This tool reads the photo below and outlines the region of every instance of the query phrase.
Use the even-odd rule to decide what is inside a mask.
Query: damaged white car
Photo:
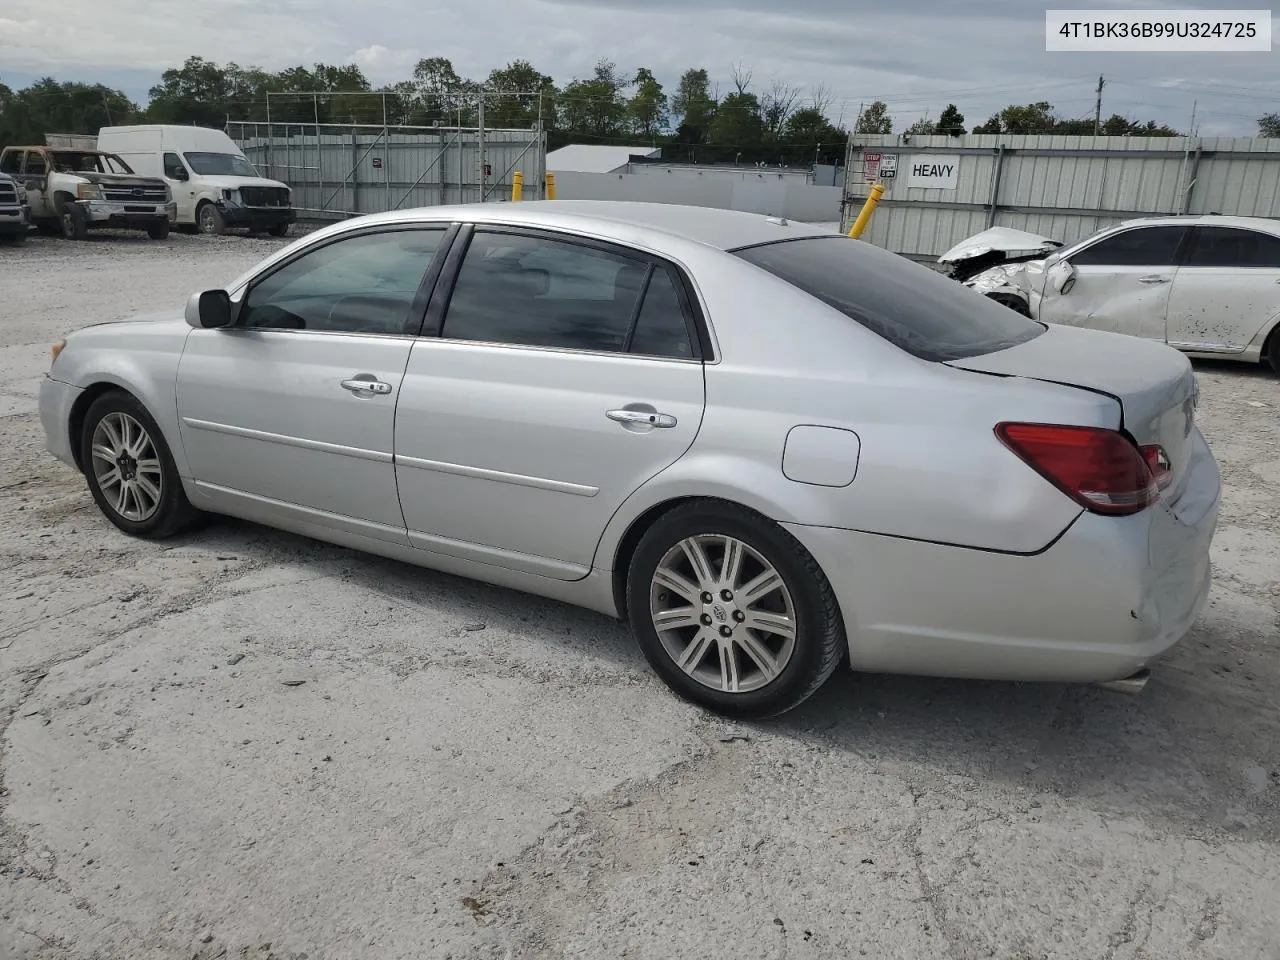
[[[1280,220],[1212,215],[1200,217],[1175,216],[1126,221],[1064,248],[1057,240],[1005,228],[994,228],[969,238],[939,259],[951,266],[951,275],[971,288],[1037,320],[1121,333],[1161,341],[1193,357],[1231,359],[1254,363],[1265,360],[1280,374]],[[975,260],[994,258],[1000,262],[971,273]]]

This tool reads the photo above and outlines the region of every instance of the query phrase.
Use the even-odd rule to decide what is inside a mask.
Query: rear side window
[[[1267,268],[1280,268],[1280,237],[1252,230],[1220,227],[1200,227],[1195,230],[1184,266],[1188,267]]]
[[[1167,267],[1175,264],[1179,247],[1186,233],[1186,228],[1181,226],[1156,226],[1127,230],[1106,238],[1068,257],[1069,262],[1077,266],[1153,267]]]
[[[1005,349],[1032,339],[1044,332],[1043,326],[937,272],[862,241],[835,235],[778,242],[735,250],[734,254],[786,281],[837,310],[912,355],[933,362],[973,357]]]
[[[442,336],[451,339],[597,352],[642,354],[651,357],[689,359],[695,357],[686,316],[671,267],[655,265],[593,246],[541,236],[477,230],[468,247],[445,315]]]

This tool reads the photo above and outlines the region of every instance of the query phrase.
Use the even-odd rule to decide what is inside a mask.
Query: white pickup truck
[[[42,146],[7,146],[0,154],[0,170],[23,185],[28,196],[32,221],[44,232],[60,232],[69,239],[83,240],[92,228],[143,229],[153,239],[165,239],[177,215],[168,185],[161,179],[138,176],[119,156],[94,150]]]

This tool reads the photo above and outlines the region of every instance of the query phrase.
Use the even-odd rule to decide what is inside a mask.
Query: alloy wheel
[[[765,687],[783,673],[795,650],[797,630],[794,602],[781,575],[763,555],[742,540],[725,535],[700,535],[682,539],[666,553],[653,574],[650,591],[650,614],[658,636],[668,656],[687,675],[707,688],[726,693],[745,693]]]
[[[154,515],[161,505],[164,481],[161,463],[152,438],[138,421],[126,413],[112,412],[104,416],[95,427],[91,443],[92,467],[98,485],[105,499],[121,517],[134,522],[144,522]]]

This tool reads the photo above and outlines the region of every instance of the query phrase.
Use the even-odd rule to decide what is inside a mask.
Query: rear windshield
[[[217,175],[247,177],[258,177],[257,171],[242,157],[230,154],[209,152],[186,152],[184,156],[188,164],[197,175]]]
[[[910,354],[926,360],[943,361],[973,357],[1005,349],[1034,338],[1044,332],[1043,326],[935,271],[877,247],[839,235],[768,243],[732,251],[738,256],[788,282],[838,310]]]

